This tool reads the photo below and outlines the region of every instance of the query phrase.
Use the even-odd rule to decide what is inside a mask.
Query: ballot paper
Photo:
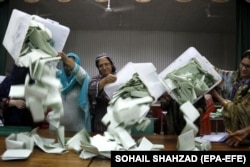
[[[31,155],[32,151],[33,150],[23,149],[9,149],[5,151],[2,156],[2,160],[15,160],[22,159],[26,159]]]
[[[180,110],[183,112],[183,116],[186,122],[186,124],[181,133],[184,133],[190,130],[191,129],[193,130],[194,136],[196,136],[198,132],[198,128],[194,123],[194,122],[200,115],[198,111],[193,105],[190,101],[186,101],[185,103],[180,106]]]
[[[47,28],[51,31],[53,37],[54,43],[54,48],[57,52],[63,50],[65,44],[67,39],[70,32],[70,30],[68,27],[61,25],[57,22],[50,19],[45,19],[36,15],[30,15],[22,11],[15,9],[12,12],[10,19],[4,38],[3,42],[3,46],[4,46],[15,61],[19,58],[23,44],[25,40],[26,34],[28,31],[31,21],[35,21],[41,23]]]
[[[229,134],[226,132],[220,132],[218,133],[212,133],[208,135],[205,135],[198,137],[197,138],[213,142],[221,142],[225,141],[225,140],[228,136]]]
[[[197,119],[200,115],[198,111],[193,105],[190,101],[187,101],[180,106],[180,110],[183,112],[184,116],[188,117],[186,118],[193,122]]]
[[[4,76],[0,75],[0,83],[4,80],[6,76]]]
[[[6,144],[6,148],[9,149],[28,149],[33,150],[33,146],[34,146],[32,138],[30,138],[29,134],[25,133],[19,133],[15,134],[13,133],[9,135],[5,140]]]
[[[82,143],[87,144],[85,143],[89,144],[90,142],[90,137],[88,133],[85,129],[83,129],[80,131],[68,140],[66,144],[67,148],[75,151],[76,152],[80,152],[82,149],[81,144],[84,144]]]
[[[198,150],[200,149],[196,147],[195,142],[195,136],[196,136],[198,132],[198,128],[194,123],[194,122],[199,116],[200,115],[198,111],[192,104],[190,101],[186,101],[185,103],[180,106],[180,110],[182,111],[184,119],[185,119],[186,123],[185,127],[182,129],[181,133],[178,137],[177,148],[179,150],[184,150],[189,151]],[[201,145],[203,144],[199,144],[199,146]]]
[[[45,112],[49,109],[51,110],[47,116],[47,121],[56,128],[57,139],[58,143],[55,143],[54,140],[47,138],[40,137],[35,131],[25,134],[23,133],[11,135],[6,138],[6,143],[7,149],[3,156],[3,159],[20,159],[27,158],[33,150],[34,144],[47,153],[56,153],[60,154],[66,152],[65,145],[64,127],[60,126],[60,119],[63,114],[63,108],[60,90],[61,86],[60,80],[56,78],[56,67],[55,62],[59,61],[60,57],[57,57],[57,53],[63,50],[64,45],[69,34],[69,28],[65,27],[54,21],[45,19],[35,15],[30,15],[21,11],[14,9],[12,13],[4,39],[3,44],[9,53],[15,61],[15,64],[20,67],[28,67],[31,74],[26,76],[24,85],[17,85],[11,86],[10,97],[15,98],[24,98],[27,106],[31,111],[34,123],[35,122],[45,121]],[[35,81],[31,85],[30,82],[31,79]],[[25,42],[27,41],[31,42],[28,44]]]
[[[191,151],[195,149],[195,145],[194,138],[193,130],[191,128],[190,130],[180,134],[178,137],[177,147],[179,151]]]
[[[155,150],[164,150],[164,145],[156,144],[151,143],[146,137],[139,138],[136,142],[129,134],[129,133],[120,127],[118,128],[120,133],[115,135],[107,131],[103,133],[105,134],[103,135],[97,134],[91,137],[89,136],[88,132],[84,129],[83,129],[70,139],[68,140],[67,144],[66,144],[68,148],[76,148],[78,152],[79,151],[78,147],[80,142],[81,151],[80,156],[80,158],[84,159],[88,159],[94,157],[99,156],[107,158],[111,158],[111,151],[124,151],[128,150],[141,151],[146,150],[144,151]],[[118,140],[115,138],[122,138],[122,140]]]
[[[117,78],[116,82],[109,84],[107,84],[104,88],[104,90],[111,100],[114,92],[118,89],[123,86],[132,78],[135,73],[139,75],[140,80],[143,82],[151,96],[154,97],[154,102],[158,101],[157,100],[166,90],[164,86],[158,77],[155,66],[151,63],[137,63],[129,62],[120,70],[116,73]]]
[[[12,160],[21,159],[25,159],[29,157],[33,151],[34,144],[33,140],[30,136],[29,133],[23,132],[24,133],[19,133],[15,134],[13,133],[8,136],[5,140],[7,150],[3,153],[2,158],[2,160]]]
[[[211,150],[212,146],[211,147],[211,142],[200,138],[198,138],[196,136],[195,140],[195,144],[196,148],[200,150],[201,151],[207,151]]]
[[[24,100],[25,94],[25,89],[24,85],[12,85],[10,89],[9,96],[12,98],[23,98]]]
[[[159,76],[169,95],[180,104],[180,105],[184,103],[188,100],[193,104],[199,100],[202,96],[208,92],[221,82],[222,78],[215,70],[210,62],[203,56],[193,47],[190,47],[184,52],[160,73]],[[198,76],[192,75],[199,73],[199,71],[201,72]],[[174,80],[169,77],[170,75],[175,78]],[[180,82],[174,83],[175,79]],[[212,78],[213,82],[210,82]],[[199,79],[197,79],[198,77],[199,75]]]
[[[66,150],[66,149],[62,147],[60,147],[60,144],[56,143],[55,144],[53,139],[52,139],[40,137],[40,136],[36,134],[32,136],[34,137],[33,138],[36,145],[42,150],[47,153],[52,153],[61,154],[67,151]]]

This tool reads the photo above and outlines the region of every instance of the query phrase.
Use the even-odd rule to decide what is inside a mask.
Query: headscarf
[[[61,68],[62,72],[59,77],[60,77],[61,82],[63,87],[61,91],[62,94],[66,94],[67,92],[73,88],[73,87],[77,82],[75,77],[71,72],[70,76],[67,76],[67,75],[64,68],[64,62],[61,63]],[[79,67],[81,63],[80,60],[79,56],[76,54],[71,52],[66,55],[69,57],[73,57],[75,59],[75,63],[79,65]]]
[[[96,57],[95,62],[96,67],[98,68],[99,74],[101,74],[101,73],[98,67],[98,63],[101,58],[107,58],[111,64],[112,66],[112,73],[115,73],[116,72],[116,68],[112,59],[107,53],[102,53]]]
[[[89,105],[88,92],[88,88],[90,80],[88,73],[86,73],[81,89],[80,94],[78,98],[78,103],[79,107],[83,110],[84,114],[85,127],[89,132],[91,128],[89,109],[90,107]],[[64,68],[64,64],[62,61],[61,66],[61,71],[60,75],[58,74],[57,73],[57,77],[59,77],[63,87],[61,91],[62,94],[66,95],[66,93],[72,89],[75,85],[76,84],[78,84],[76,79],[72,72],[71,72],[70,76],[67,76],[65,71]],[[78,55],[74,53],[71,52],[66,55],[69,57],[74,57],[75,61],[76,64],[81,65],[80,59]]]

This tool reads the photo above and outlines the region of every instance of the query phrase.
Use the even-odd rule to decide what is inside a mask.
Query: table
[[[39,149],[40,148],[35,147],[33,152],[29,158],[25,160],[4,161],[0,160],[0,166],[9,167],[16,167],[25,166],[34,167],[32,166],[39,167],[48,167],[61,166],[59,167],[68,166],[72,166],[76,167],[80,166],[97,167],[110,167],[111,163],[109,159],[104,159],[96,158],[84,160],[79,158],[79,154],[69,150],[66,154],[52,154],[46,153]],[[176,147],[177,137],[176,135],[163,135],[157,134],[155,135],[133,135],[134,139],[138,139],[144,136],[154,144],[163,144],[166,151],[176,151]],[[223,150],[230,151],[250,151],[249,146],[243,146],[235,148],[234,147],[230,147],[223,143],[212,143],[212,151],[225,151]],[[55,138],[56,136],[55,132],[47,129],[39,129],[38,134],[42,137]],[[6,136],[0,136],[0,155],[2,155],[6,149],[5,140]],[[66,132],[64,137],[72,137],[75,133],[70,132]]]
[[[89,166],[91,159],[86,160],[80,159],[78,154],[72,151],[68,151],[67,153],[63,154],[52,154],[46,153],[41,150],[37,147],[35,147],[33,152],[28,159],[24,160],[5,161],[1,160],[0,161],[0,166],[3,167],[18,167],[23,166],[34,167],[32,166],[39,167],[53,167],[57,166],[61,167],[66,166],[64,167],[72,166],[76,167],[81,166]],[[56,136],[55,132],[48,129],[41,129],[37,132],[41,137],[56,138]],[[0,155],[2,155],[6,149],[5,142],[5,140],[6,136],[0,136]],[[74,133],[70,132],[65,133],[65,137],[70,137],[74,135]]]

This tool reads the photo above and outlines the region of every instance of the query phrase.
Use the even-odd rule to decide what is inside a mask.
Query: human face
[[[240,69],[239,67],[240,71],[240,74],[242,79],[245,80],[250,78],[250,59],[246,57],[247,58],[243,58],[240,63]]]
[[[112,65],[110,61],[105,57],[100,59],[99,58],[98,64],[98,68],[100,72],[100,74],[105,76],[112,73]]]

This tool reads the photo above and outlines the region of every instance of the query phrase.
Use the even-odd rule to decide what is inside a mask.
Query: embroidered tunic
[[[223,111],[224,123],[226,128],[232,130],[230,131],[235,131],[243,128],[249,125],[250,125],[250,89],[249,91],[250,85],[250,79],[246,80],[247,81],[240,82],[239,79],[238,71],[229,71],[218,69],[216,69],[222,77],[223,81],[219,86],[223,92],[224,98],[231,100],[224,108]]]

